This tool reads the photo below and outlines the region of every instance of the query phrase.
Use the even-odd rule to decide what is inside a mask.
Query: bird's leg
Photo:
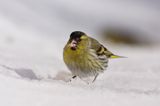
[[[71,79],[74,79],[78,76],[75,75],[71,77],[73,78]]]
[[[93,84],[97,78],[99,74],[96,74],[92,82]]]
[[[71,83],[72,79],[74,79],[78,76],[75,75],[74,74],[70,80]]]

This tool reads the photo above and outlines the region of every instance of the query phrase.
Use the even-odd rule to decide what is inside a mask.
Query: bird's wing
[[[115,55],[111,52],[105,47],[96,40],[93,38],[89,39],[91,40],[91,47],[90,45],[91,49],[94,49],[96,51],[97,55],[105,55],[109,58],[124,58],[121,56]]]

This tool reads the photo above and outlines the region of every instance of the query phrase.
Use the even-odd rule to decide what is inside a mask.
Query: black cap
[[[83,35],[85,35],[85,33],[80,31],[75,31],[71,33],[70,38],[73,39],[79,38]]]

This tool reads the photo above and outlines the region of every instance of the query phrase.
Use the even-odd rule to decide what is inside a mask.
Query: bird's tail
[[[111,59],[122,58],[126,58],[128,57],[120,56],[112,54],[109,58]]]

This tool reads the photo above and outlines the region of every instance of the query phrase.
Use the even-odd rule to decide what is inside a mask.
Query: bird
[[[75,31],[71,33],[68,41],[63,50],[63,58],[64,62],[73,75],[71,79],[76,79],[74,78],[78,77],[81,79],[89,77],[93,77],[92,83],[93,82],[95,82],[99,74],[104,72],[108,66],[108,60],[114,58],[123,58],[123,56],[119,56],[114,54],[111,52],[104,46],[95,39],[89,36],[85,33],[81,31]]]

